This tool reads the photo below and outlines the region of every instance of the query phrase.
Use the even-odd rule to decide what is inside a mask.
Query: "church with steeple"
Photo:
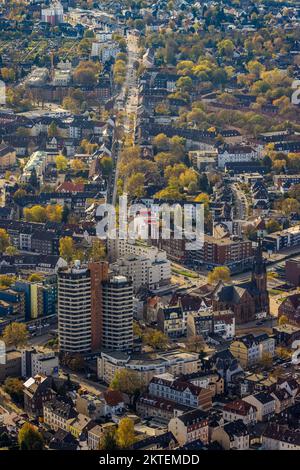
[[[225,285],[222,281],[218,283],[212,294],[212,305],[214,310],[225,310],[229,309],[233,311],[235,315],[236,323],[240,324],[255,320],[258,313],[265,312],[268,316],[269,312],[269,294],[267,288],[267,276],[266,263],[263,257],[261,240],[259,239],[258,245],[256,251],[253,262],[251,279],[249,281],[238,284]]]

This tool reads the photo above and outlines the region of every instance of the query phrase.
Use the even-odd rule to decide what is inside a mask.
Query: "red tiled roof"
[[[235,413],[240,415],[245,416],[249,413],[250,409],[253,408],[256,410],[256,408],[248,403],[242,400],[236,400],[232,402],[226,404],[223,409],[226,411],[234,412]]]
[[[82,183],[76,183],[69,181],[65,181],[58,186],[57,191],[58,192],[63,192],[61,191],[70,192],[83,192],[84,190],[84,184]]]
[[[119,404],[120,403],[124,402],[124,399],[122,393],[116,390],[108,390],[103,393],[103,396],[106,402],[109,406],[115,406]]]

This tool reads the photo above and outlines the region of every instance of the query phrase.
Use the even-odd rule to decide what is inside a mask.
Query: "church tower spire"
[[[267,276],[266,265],[265,261],[263,257],[262,249],[262,245],[261,238],[259,238],[257,247],[253,262],[252,275],[252,281],[254,281],[258,290],[262,292],[267,290]]]

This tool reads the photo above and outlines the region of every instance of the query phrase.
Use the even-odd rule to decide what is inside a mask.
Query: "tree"
[[[1,228],[0,231],[0,253],[2,253],[3,254],[10,244],[10,238],[6,230]]]
[[[28,182],[33,188],[38,188],[39,184],[35,167],[34,167],[31,172]]]
[[[229,39],[225,39],[218,42],[217,47],[219,55],[228,57],[232,57],[234,50],[234,43]]]
[[[47,220],[54,222],[61,222],[62,220],[63,210],[63,206],[56,204],[51,204],[47,205],[45,210],[46,212],[46,216]]]
[[[116,433],[116,429],[111,429],[109,430],[104,432],[100,442],[99,449],[100,450],[112,451],[117,450],[119,449],[117,441]]]
[[[173,201],[180,200],[184,199],[184,195],[179,191],[179,189],[169,186],[168,187],[158,192],[154,195],[154,199],[155,198],[163,200],[168,200]]]
[[[194,352],[199,352],[203,350],[205,346],[205,342],[203,336],[201,335],[196,335],[188,338],[187,343],[187,347],[189,351]]]
[[[145,178],[144,174],[140,173],[136,173],[131,176],[128,179],[126,183],[126,191],[128,192],[129,196],[133,198],[135,197],[139,198],[143,196],[145,193]]]
[[[12,377],[7,377],[4,383],[4,391],[9,394],[13,401],[14,401],[19,404],[23,404],[23,383],[20,379]]]
[[[96,85],[96,84],[98,80],[98,76],[101,70],[100,64],[97,64],[91,61],[83,61],[79,63],[79,64],[76,68],[73,75],[74,82],[75,82],[81,85]]]
[[[165,349],[168,343],[168,339],[166,335],[160,331],[154,329],[148,328],[142,337],[143,343],[147,344],[155,349]]]
[[[27,192],[23,189],[21,188],[17,190],[14,194],[13,198],[16,203],[17,203],[21,202],[23,198],[27,195]]]
[[[75,171],[80,171],[84,170],[85,166],[82,160],[81,160],[77,158],[78,159],[73,159],[71,163],[71,168]]]
[[[35,426],[27,422],[22,426],[22,427],[19,432],[18,437],[18,442],[21,450],[42,450],[43,448],[43,440],[42,436]]]
[[[229,282],[230,280],[230,271],[228,267],[224,266],[219,266],[221,267],[215,267],[208,275],[208,282],[212,284],[219,282],[221,280],[225,282]]]
[[[100,165],[102,172],[105,177],[107,177],[111,174],[113,167],[113,161],[111,157],[105,156],[103,157],[102,157],[100,161]]]
[[[15,246],[11,245],[10,246],[9,245],[5,251],[5,254],[11,256],[17,255],[19,252],[19,251]]]
[[[179,185],[184,188],[188,186],[190,182],[197,183],[198,179],[197,173],[192,169],[189,168],[179,175]]]
[[[14,276],[10,275],[0,275],[0,287],[9,287],[15,282],[16,278]]]
[[[169,148],[169,140],[167,136],[164,134],[163,133],[156,135],[153,139],[153,145],[160,151],[167,151]]]
[[[120,448],[126,449],[128,450],[134,444],[136,440],[133,421],[129,418],[124,418],[120,420],[116,434],[117,438],[117,442]]]
[[[192,88],[193,83],[191,78],[187,76],[181,76],[177,81],[176,83],[176,87],[179,91],[184,92],[190,92]]]
[[[118,369],[115,373],[113,378],[110,384],[110,388],[113,390],[117,390],[124,393],[131,395],[135,394],[143,389],[144,385],[142,380],[137,372],[133,370],[125,369]]]
[[[281,205],[281,209],[284,215],[289,216],[293,213],[299,213],[300,209],[300,204],[296,199],[290,198],[284,199]]]
[[[16,322],[13,322],[8,325],[5,328],[3,332],[2,339],[4,342],[6,346],[13,346],[16,348],[22,347],[26,345],[28,336],[28,332],[25,324]]]
[[[68,159],[64,156],[62,155],[58,155],[55,160],[56,167],[58,171],[65,171],[67,169],[68,165]]]
[[[48,137],[56,137],[58,135],[58,131],[56,123],[53,121],[52,121],[49,126],[48,129]]]
[[[72,238],[67,236],[62,238],[61,238],[59,242],[59,250],[60,256],[68,262],[72,260],[75,247],[74,246],[74,242]]]
[[[2,68],[1,69],[1,75],[4,82],[13,82],[15,79],[15,72],[12,68],[4,67]]]
[[[37,273],[33,273],[28,277],[28,281],[31,282],[41,282],[43,280],[43,276],[41,274]]]
[[[288,317],[285,315],[281,315],[279,319],[279,325],[282,326],[288,323]]]
[[[90,251],[89,257],[92,261],[96,262],[104,259],[106,254],[105,247],[103,243],[100,239],[95,239],[92,241],[92,245]]]
[[[45,207],[39,205],[35,205],[30,208],[29,207],[25,207],[23,212],[25,220],[27,221],[36,222],[45,222],[47,218],[46,214],[46,210]]]
[[[278,231],[281,230],[281,226],[278,221],[274,219],[270,219],[266,224],[266,228],[268,232],[269,233],[273,233]]]

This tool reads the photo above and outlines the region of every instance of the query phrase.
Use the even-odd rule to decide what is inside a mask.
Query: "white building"
[[[102,346],[107,349],[112,350],[130,350],[133,345],[133,287],[132,282],[128,281],[125,276],[115,276],[104,282],[102,286],[102,306],[103,310],[102,327]]]
[[[184,445],[185,444],[199,439],[199,440],[205,444],[209,443],[208,442],[208,414],[198,409],[181,415],[171,419],[168,426],[168,430],[175,436],[180,445]]]
[[[171,275],[171,267],[170,262],[166,257],[166,252],[158,251],[154,259],[136,255],[128,255],[121,258],[115,263],[110,268],[117,274],[123,275],[132,280],[134,291],[137,291],[142,286],[148,287],[150,289],[155,289],[164,285],[168,285],[170,283]]]
[[[58,320],[59,342],[60,351],[74,353],[82,353],[90,351],[92,338],[91,333],[91,277],[88,269],[78,264],[67,270],[63,270],[58,273]]]
[[[59,365],[58,356],[53,352],[44,353],[46,352],[39,352],[33,348],[30,350],[24,349],[21,353],[21,369],[22,377],[30,377],[34,376],[38,374],[42,374],[48,376],[58,375]]]
[[[92,57],[98,57],[102,63],[104,63],[111,59],[116,57],[119,52],[120,54],[120,48],[117,42],[113,41],[98,41],[92,43],[92,47],[91,54]]]
[[[64,14],[63,7],[60,2],[56,2],[52,4],[47,8],[43,8],[41,11],[41,20],[44,22],[50,23],[52,25],[56,25],[63,22],[64,20]]]
[[[270,418],[275,414],[275,399],[269,393],[259,392],[254,395],[250,395],[243,398],[243,400],[247,402],[253,406],[257,409],[257,420],[260,421],[268,420]]]
[[[259,154],[256,150],[251,147],[247,146],[235,146],[218,154],[218,167],[224,169],[226,163],[249,162],[259,159]]]
[[[42,181],[43,183],[43,178],[48,162],[48,156],[46,152],[40,151],[35,151],[30,157],[23,170],[23,172],[21,176],[21,182],[28,182],[29,179],[31,175],[33,168],[36,170],[37,177],[41,183]]]

